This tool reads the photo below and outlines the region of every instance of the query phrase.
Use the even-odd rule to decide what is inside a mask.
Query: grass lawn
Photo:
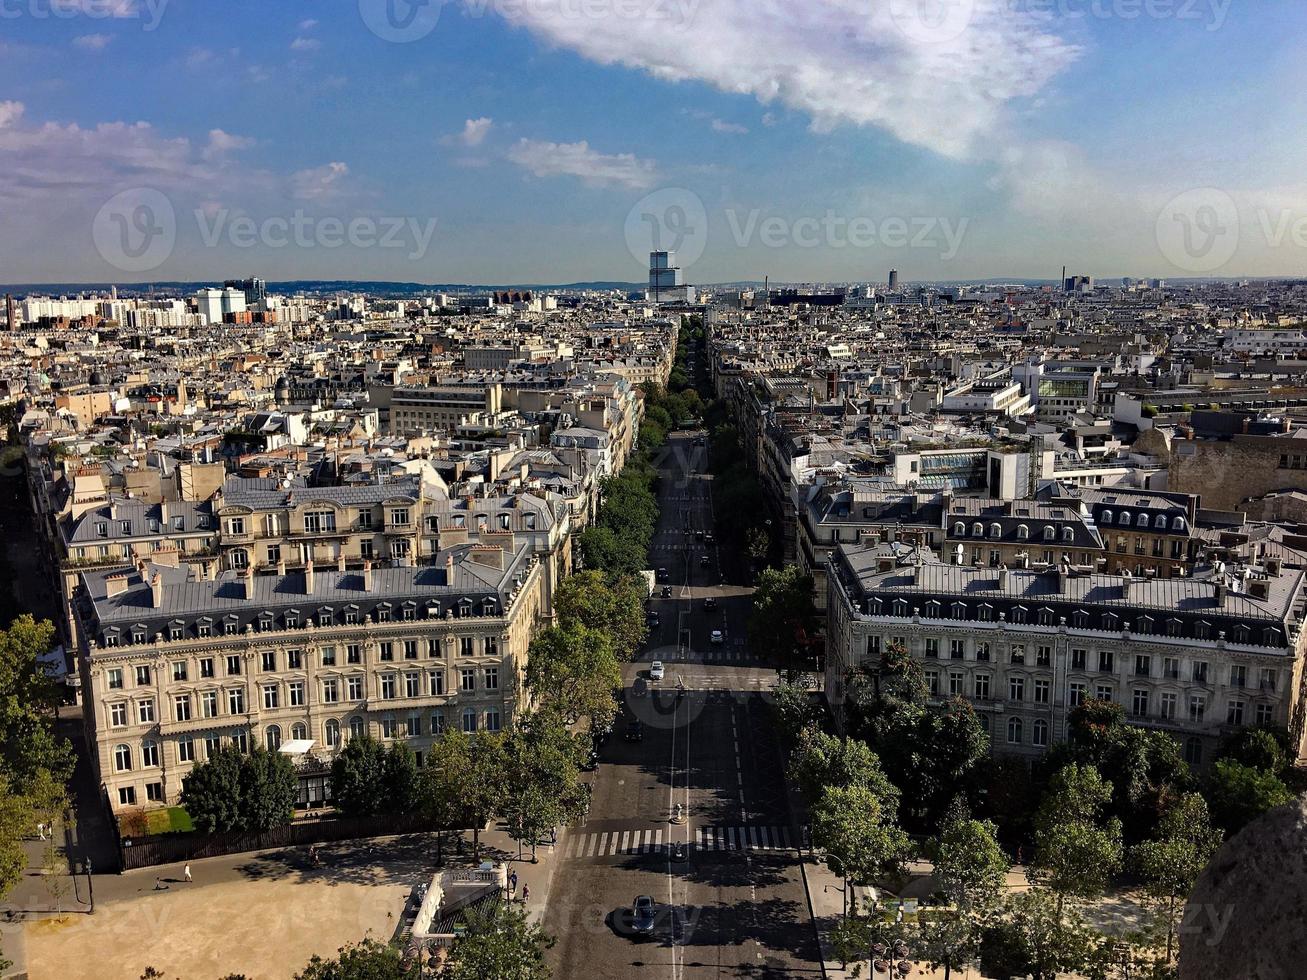
[[[162,834],[177,831],[193,831],[193,825],[188,813],[181,807],[167,807],[169,808],[151,811],[147,815],[147,833],[151,835]]]

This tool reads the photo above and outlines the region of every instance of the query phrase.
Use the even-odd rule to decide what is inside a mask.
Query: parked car
[[[668,569],[665,567],[660,567],[657,571],[657,580],[660,582],[664,582],[668,581],[669,577]]]
[[[650,676],[651,680],[658,681],[664,680],[665,672],[664,664],[660,661],[652,661],[650,669]]]
[[[652,610],[647,613],[646,618],[647,625],[651,627],[657,627],[660,623],[660,618],[658,612]]]
[[[705,533],[702,529],[695,531],[696,540],[702,541],[705,537]]]
[[[713,630],[710,637],[711,643],[715,645],[721,645],[724,641],[724,633],[720,630]]]
[[[628,722],[624,734],[624,740],[630,742],[638,742],[643,740],[643,724],[638,720],[633,720]]]

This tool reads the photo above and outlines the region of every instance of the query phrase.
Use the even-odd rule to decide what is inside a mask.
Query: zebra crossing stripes
[[[660,829],[575,834],[569,837],[563,849],[563,859],[581,859],[666,853],[676,841],[684,840],[681,831],[675,831],[664,840],[664,831]],[[769,826],[731,826],[727,827],[699,827],[691,835],[690,844],[693,850],[705,852],[788,850],[791,846],[788,828]]]

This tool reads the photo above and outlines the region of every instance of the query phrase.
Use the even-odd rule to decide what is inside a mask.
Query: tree
[[[243,759],[240,774],[240,786],[242,817],[245,828],[250,831],[264,832],[290,823],[298,793],[298,782],[292,762],[286,755],[256,745],[252,752]]]
[[[588,628],[573,619],[541,631],[532,641],[529,647],[525,682],[538,706],[551,708],[572,721],[588,716],[598,726],[608,725],[616,717],[617,707],[613,692],[622,686],[621,668],[609,636],[601,630]]]
[[[412,975],[412,971],[406,968],[401,951],[397,946],[380,942],[369,938],[356,945],[348,945],[339,949],[337,958],[327,959],[315,955],[302,972],[296,974],[296,980],[404,980]]]
[[[236,746],[226,745],[194,768],[184,777],[180,802],[189,815],[196,830],[212,834],[245,829],[241,795],[241,769],[244,756]]]
[[[385,754],[383,769],[383,791],[389,803],[387,811],[394,813],[409,813],[416,809],[419,801],[419,769],[415,753],[406,741],[394,741],[388,747]]]
[[[1242,729],[1228,736],[1222,743],[1219,754],[1219,759],[1229,759],[1247,767],[1278,775],[1282,774],[1287,764],[1287,735],[1283,729],[1260,728]]]
[[[1038,879],[1056,893],[1059,914],[1066,897],[1095,898],[1103,893],[1111,876],[1120,871],[1123,850],[1120,819],[1114,817],[1104,820],[1104,813],[1111,798],[1111,787],[1092,766],[1073,764],[1062,769],[1053,778],[1037,815],[1038,845],[1032,870]]]
[[[422,804],[433,817],[456,814],[456,824],[473,829],[474,858],[480,859],[480,831],[500,809],[504,800],[507,759],[504,733],[481,732],[472,734],[452,729],[432,744],[422,775]]]
[[[332,787],[335,806],[342,813],[349,817],[370,816],[382,811],[386,804],[384,796],[385,772],[385,745],[367,734],[351,738],[332,759]]]
[[[15,619],[7,630],[0,630],[0,773],[7,775],[12,790],[25,795],[38,783],[64,785],[72,776],[74,756],[70,743],[56,736],[50,722],[59,697],[55,683],[40,664],[40,658],[53,647],[55,627],[48,621],[37,622],[31,615],[24,614]]]
[[[984,924],[998,906],[1009,865],[996,839],[996,827],[987,821],[964,819],[951,823],[931,845],[930,851],[934,860],[934,876],[949,904],[923,917],[920,933],[922,949],[934,967],[944,969],[946,980],[951,976],[951,971],[973,960],[978,953]]]
[[[470,913],[466,916],[468,931],[456,940],[450,952],[450,961],[441,975],[442,980],[549,980],[552,974],[544,956],[556,941],[540,927],[530,922],[524,909],[512,903],[492,905],[488,911]]]
[[[505,742],[506,769],[500,814],[508,825],[510,836],[520,844],[529,843],[535,861],[537,844],[544,831],[579,817],[588,800],[588,786],[582,781],[580,768],[584,753],[583,738],[569,731],[562,717],[547,711],[531,715],[509,734]]]
[[[196,829],[210,833],[234,831],[263,832],[290,823],[298,793],[298,784],[293,765],[286,756],[257,747],[247,755],[234,746],[228,745],[197,766],[184,778],[181,799]]]
[[[977,779],[981,763],[988,757],[990,743],[988,734],[970,703],[964,698],[958,697],[951,699],[945,710],[928,712],[919,719],[915,734],[910,737],[909,744],[914,747],[911,768],[902,774],[903,784],[910,790],[905,796],[905,804],[920,814],[929,827],[941,826],[948,808],[957,801],[965,798]]]
[[[1055,980],[1058,974],[1080,972],[1096,950],[1094,936],[1077,915],[1065,916],[1047,892],[1037,889],[1008,896],[1003,915],[997,918],[984,930],[979,947],[981,970],[984,975],[1002,980],[1030,976],[1037,980]]]
[[[813,843],[824,851],[826,860],[832,871],[844,880],[846,911],[848,890],[851,883],[901,874],[910,846],[908,836],[895,825],[893,812],[885,809],[876,793],[866,785],[828,786],[822,793],[811,812]]]
[[[810,727],[817,728],[822,717],[822,708],[813,698],[813,693],[808,687],[798,684],[793,684],[782,681],[777,686],[773,693],[772,707],[781,729],[790,740],[797,739],[800,733]]]
[[[1206,801],[1198,793],[1186,793],[1178,799],[1162,818],[1157,839],[1137,845],[1131,852],[1132,863],[1147,883],[1149,893],[1162,907],[1162,914],[1167,928],[1166,961],[1171,962],[1178,911],[1196,883],[1198,877],[1219,848],[1223,838],[1220,831],[1212,827]]]
[[[598,571],[584,571],[574,575],[560,584],[554,592],[553,608],[559,622],[575,622],[589,629],[607,634],[620,661],[630,661],[646,640],[648,633],[642,590],[647,587],[642,579],[636,576],[618,575],[606,576]]]
[[[1221,759],[1216,762],[1207,782],[1207,797],[1214,822],[1231,836],[1266,811],[1294,800],[1294,795],[1276,774],[1242,764],[1231,759]]]
[[[750,649],[775,665],[792,681],[801,673],[811,670],[813,666],[808,657],[808,645],[815,632],[815,608],[813,604],[813,579],[793,565],[781,570],[767,569],[762,572],[753,600],[753,608],[748,627]]]
[[[789,773],[810,803],[815,803],[827,788],[857,786],[869,788],[882,804],[882,809],[891,814],[897,814],[899,791],[887,777],[878,758],[866,743],[852,738],[839,738],[810,726],[801,732],[791,757]]]

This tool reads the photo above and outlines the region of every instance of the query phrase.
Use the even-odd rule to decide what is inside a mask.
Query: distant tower
[[[889,273],[888,282],[888,288],[891,290],[897,289],[899,282],[899,273],[897,269],[891,269]]]
[[[675,265],[675,253],[668,251],[652,251],[650,255],[648,289],[649,301],[655,302],[684,299],[686,294],[681,269]]]
[[[8,331],[13,332],[17,331],[17,317],[16,304],[12,295],[7,294],[5,298],[6,314],[6,322]]]

